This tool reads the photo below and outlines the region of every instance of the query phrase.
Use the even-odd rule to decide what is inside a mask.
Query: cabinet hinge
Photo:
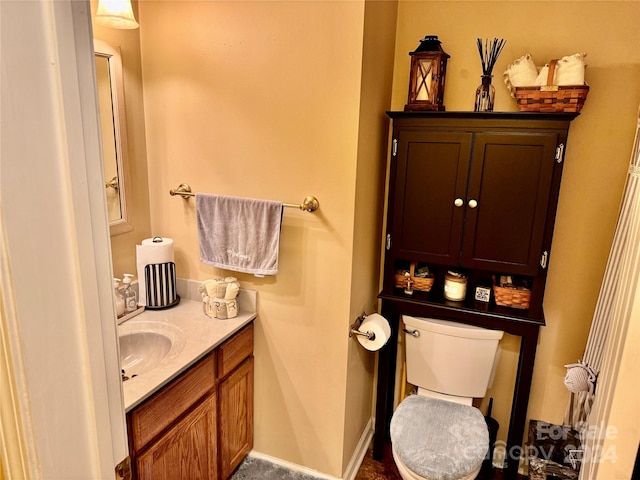
[[[385,245],[386,250],[390,250],[391,248],[391,234],[387,234],[386,239],[386,247]]]
[[[540,261],[540,266],[544,269],[546,269],[548,261],[548,251],[544,251],[541,256]]]
[[[393,139],[392,144],[392,155],[393,157],[397,156],[398,144],[398,143],[397,139]]]
[[[132,478],[131,464],[131,460],[128,455],[124,460],[117,465],[115,469],[115,480],[131,480]]]
[[[561,163],[563,161],[564,151],[565,146],[564,143],[560,143],[556,148],[555,159],[557,163]]]

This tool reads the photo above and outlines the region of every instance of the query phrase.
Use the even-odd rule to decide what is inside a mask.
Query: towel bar
[[[301,204],[297,204],[285,203],[281,204],[285,207],[294,208],[298,208],[305,211],[310,212],[314,212],[319,209],[319,203],[316,197],[312,196],[307,196]],[[184,183],[179,185],[176,189],[172,189],[168,192],[172,197],[177,195],[182,197],[185,199],[197,195],[192,192],[191,188],[188,184]]]

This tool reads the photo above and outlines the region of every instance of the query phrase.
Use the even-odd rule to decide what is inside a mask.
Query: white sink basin
[[[184,346],[184,336],[179,328],[173,325],[160,322],[130,320],[118,326],[120,353],[120,362],[123,380],[128,380],[147,373],[161,366],[178,354]]]

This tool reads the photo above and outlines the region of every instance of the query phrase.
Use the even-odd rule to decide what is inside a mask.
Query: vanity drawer
[[[175,421],[179,417],[194,404],[215,387],[215,353],[210,353],[190,369],[130,413],[130,421],[132,432],[133,448],[138,451]]]
[[[253,322],[217,348],[218,358],[218,378],[222,379],[227,375],[253,353],[254,333],[254,329]]]

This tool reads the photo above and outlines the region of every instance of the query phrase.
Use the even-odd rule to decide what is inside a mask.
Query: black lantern
[[[441,43],[436,35],[430,35],[424,37],[415,51],[410,53],[411,61],[408,102],[405,106],[404,111],[425,110],[444,111],[443,98],[447,59],[451,57],[442,49]]]

